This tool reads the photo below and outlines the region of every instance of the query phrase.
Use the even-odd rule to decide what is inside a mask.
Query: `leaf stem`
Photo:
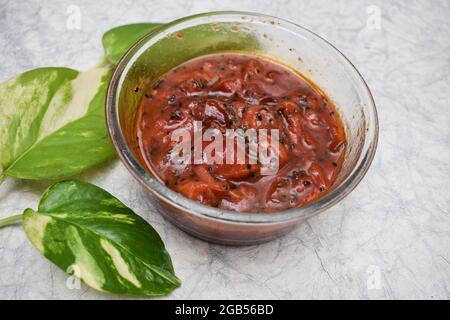
[[[4,180],[5,180],[6,176],[7,175],[1,174],[0,175],[0,183],[1,185]]]
[[[23,216],[22,214],[18,214],[20,215],[16,215],[5,218],[4,219],[0,219],[0,228],[4,227],[22,220]]]

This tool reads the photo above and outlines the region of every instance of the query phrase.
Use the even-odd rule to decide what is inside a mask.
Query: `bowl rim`
[[[160,200],[178,209],[193,215],[208,219],[220,220],[228,223],[251,224],[275,224],[298,220],[304,220],[333,206],[346,197],[361,181],[367,172],[374,158],[378,144],[379,128],[378,116],[375,102],[366,82],[360,73],[349,59],[333,45],[325,39],[306,28],[288,20],[264,14],[241,11],[213,11],[187,16],[162,25],[156,28],[138,40],[122,57],[116,66],[109,83],[105,103],[106,121],[110,138],[122,162],[138,182]],[[118,112],[118,97],[120,93],[124,73],[138,57],[146,43],[154,37],[175,26],[184,22],[207,17],[213,18],[225,15],[245,16],[281,22],[289,26],[297,28],[312,38],[322,42],[332,50],[354,73],[368,99],[368,107],[372,110],[373,121],[369,146],[365,155],[361,152],[355,166],[344,180],[332,190],[311,203],[301,207],[267,213],[243,212],[236,212],[207,206],[185,197],[164,185],[154,178],[150,174],[136,158],[133,152],[126,142],[125,136],[122,132]],[[275,28],[278,24],[272,24]]]

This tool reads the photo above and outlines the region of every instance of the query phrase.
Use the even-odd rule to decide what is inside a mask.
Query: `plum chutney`
[[[341,167],[346,147],[345,133],[342,122],[333,104],[316,86],[296,72],[269,59],[249,54],[227,53],[202,56],[179,65],[158,78],[145,93],[139,105],[135,129],[140,154],[148,169],[158,180],[186,197],[204,204],[228,210],[248,212],[273,212],[305,205],[321,197],[330,189]],[[261,164],[187,164],[181,165],[170,162],[170,153],[176,142],[171,140],[171,133],[178,128],[185,128],[193,134],[193,121],[202,121],[203,130],[216,127],[223,133],[228,129],[279,129],[279,171],[273,175],[260,175]],[[203,147],[209,143],[202,141]]]

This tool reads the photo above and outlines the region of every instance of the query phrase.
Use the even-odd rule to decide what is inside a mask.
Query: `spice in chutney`
[[[140,153],[149,171],[162,182],[172,189],[191,199],[207,205],[235,211],[256,212],[273,212],[301,206],[316,200],[329,190],[340,169],[346,145],[345,132],[340,118],[332,102],[308,80],[289,68],[266,58],[248,54],[228,53],[202,56],[186,62],[167,72],[154,82],[141,99],[136,120],[136,133]],[[181,127],[193,132],[194,121],[202,121],[203,130],[216,128],[223,132],[228,129],[279,129],[279,170],[273,175],[261,175],[261,163],[211,164],[178,164],[171,161],[170,153],[176,143],[170,134]],[[211,142],[202,141],[203,147]]]

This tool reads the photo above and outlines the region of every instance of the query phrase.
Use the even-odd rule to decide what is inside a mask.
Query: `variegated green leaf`
[[[3,171],[0,176],[9,176],[27,179],[52,179],[71,176],[87,168],[104,161],[114,155],[114,151],[108,136],[104,116],[104,103],[110,72],[105,68],[96,68],[83,73],[67,68],[40,68],[25,73],[0,85],[0,165]]]
[[[102,39],[103,46],[105,51],[105,57],[110,63],[115,65],[133,44],[143,36],[156,28],[162,24],[156,23],[139,23],[135,24],[124,25],[114,28],[110,30],[105,33]]]
[[[55,184],[46,191],[41,200],[37,212],[30,209],[25,210],[23,219],[25,232],[35,247],[54,263],[65,271],[71,270],[89,286],[101,291],[114,293],[151,296],[163,295],[180,286],[180,281],[175,275],[170,258],[158,234],[146,221],[137,215],[109,193],[91,184],[77,181],[68,181]]]

